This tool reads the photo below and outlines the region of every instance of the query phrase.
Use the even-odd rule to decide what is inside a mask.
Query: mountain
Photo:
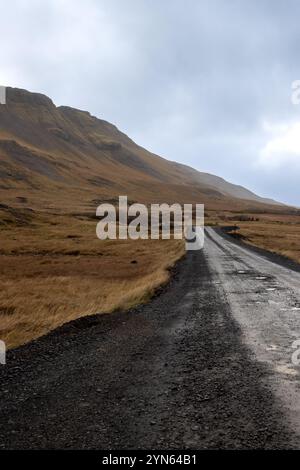
[[[227,196],[250,201],[255,201],[259,203],[269,204],[274,205],[284,205],[274,200],[269,198],[264,198],[257,195],[251,191],[247,189],[242,186],[231,183],[220,177],[211,174],[198,171],[190,167],[180,164],[178,164],[180,167],[190,174],[191,180],[192,180],[205,186],[213,188],[217,190],[223,194]]]
[[[2,203],[12,207],[24,204],[33,209],[44,211],[52,210],[61,211],[87,210],[92,212],[100,201],[115,201],[118,195],[128,194],[129,200],[147,203],[156,202],[180,202],[205,203],[208,209],[248,210],[272,208],[276,209],[278,203],[258,196],[243,187],[232,184],[219,177],[198,171],[188,166],[173,162],[149,152],[136,144],[113,125],[86,112],[65,106],[56,107],[49,97],[15,88],[7,88],[6,105],[0,105],[0,193]]]

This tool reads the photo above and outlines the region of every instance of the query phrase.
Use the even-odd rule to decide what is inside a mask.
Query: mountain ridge
[[[141,147],[111,123],[93,116],[89,112],[66,106],[56,106],[50,98],[45,95],[8,87],[6,91],[7,103],[0,106],[0,189],[2,200],[13,202],[16,197],[14,193],[26,193],[34,204],[42,208],[50,197],[54,199],[53,206],[62,207],[58,199],[58,194],[62,199],[74,197],[74,205],[91,206],[94,199],[113,199],[118,194],[128,194],[130,199],[142,202],[191,202],[205,203],[210,208],[248,208],[262,208],[266,205],[277,209],[280,203],[258,196],[244,187],[228,182],[221,177],[202,172],[183,164],[165,159]],[[9,192],[3,196],[3,189]]]

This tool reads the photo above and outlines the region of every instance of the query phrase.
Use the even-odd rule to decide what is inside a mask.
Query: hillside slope
[[[229,183],[221,178],[197,171],[187,166],[172,162],[151,153],[137,145],[113,125],[105,121],[92,116],[87,112],[64,106],[58,107],[46,96],[19,89],[7,88],[7,105],[0,105],[0,193],[2,203],[12,206],[26,202],[32,209],[47,210],[93,210],[99,201],[116,199],[119,194],[127,194],[130,200],[142,202],[191,202],[205,203],[208,208],[247,210],[274,202],[259,197],[244,188]]]

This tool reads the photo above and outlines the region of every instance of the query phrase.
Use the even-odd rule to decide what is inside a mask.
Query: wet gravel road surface
[[[299,446],[299,434],[295,417],[299,411],[299,369],[291,364],[291,344],[299,332],[299,274],[229,241],[208,228],[204,251],[190,251],[178,265],[169,285],[148,304],[129,311],[84,318],[64,326],[36,341],[7,353],[7,366],[0,366],[0,447],[10,449],[204,449],[294,448]]]

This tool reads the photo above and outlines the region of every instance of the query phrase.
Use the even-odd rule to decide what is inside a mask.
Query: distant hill
[[[118,195],[127,194],[130,200],[148,203],[153,202],[182,202],[205,203],[209,209],[225,210],[278,209],[278,203],[268,199],[261,198],[245,188],[230,183],[219,177],[198,171],[190,167],[164,159],[140,147],[113,125],[86,112],[64,106],[58,107],[46,96],[14,88],[7,88],[7,105],[0,105],[0,188],[1,202],[11,206],[25,205],[34,209],[63,211],[82,210],[93,210],[100,201],[115,201]]]

